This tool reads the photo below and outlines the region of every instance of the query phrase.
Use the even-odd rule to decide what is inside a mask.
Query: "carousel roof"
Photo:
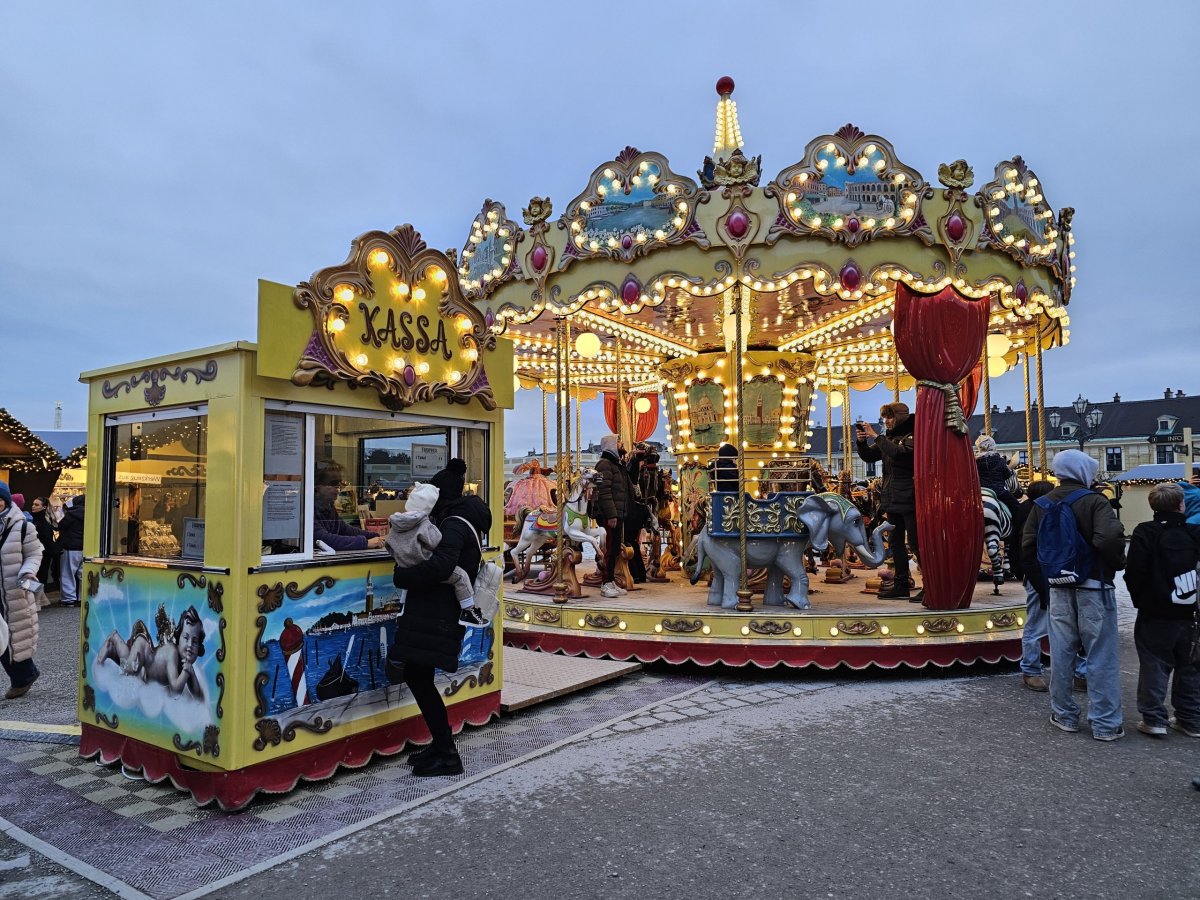
[[[811,352],[826,379],[865,388],[906,376],[889,332],[897,283],[928,294],[948,286],[991,305],[990,333],[1006,337],[990,344],[1007,367],[1039,337],[1044,348],[1066,343],[1073,265],[1070,207],[1054,213],[1033,170],[1019,156],[1000,162],[973,194],[974,172],[963,159],[939,166],[940,191],[902,161],[889,141],[849,125],[809,141],[798,161],[785,166],[767,181],[760,157],[745,156],[729,78],[719,81],[716,140],[694,179],[674,171],[665,156],[629,147],[599,166],[555,221],[550,199],[534,197],[523,211],[524,228],[509,217],[503,204],[487,199],[473,223],[459,259],[463,290],[484,312],[489,325],[516,344],[518,375],[527,386],[553,379],[555,317],[568,317],[575,335],[586,330],[602,338],[600,353],[589,359],[572,350],[570,371],[588,387],[605,388],[621,377],[632,387],[658,385],[657,366],[668,359],[724,350],[731,344],[728,323],[741,299],[747,349]]]

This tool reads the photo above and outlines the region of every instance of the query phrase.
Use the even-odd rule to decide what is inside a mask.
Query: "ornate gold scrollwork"
[[[551,624],[556,624],[561,622],[561,614],[559,610],[555,609],[539,609],[534,610],[533,618],[540,623]]]
[[[516,246],[522,237],[520,226],[508,218],[504,205],[487,198],[475,219],[461,254],[458,268],[464,296],[471,301],[483,300],[502,284],[523,276],[517,261]]]
[[[286,727],[281,729],[279,722],[271,718],[257,720],[255,726],[260,735],[252,744],[254,750],[261,751],[265,749],[267,745],[279,745],[281,741],[294,741],[298,730],[303,730],[318,734],[327,733],[333,726],[333,721],[317,715],[312,722],[297,721],[289,723]]]
[[[837,628],[841,633],[853,635],[866,635],[876,633],[879,629],[879,625],[877,621],[873,620],[868,621],[862,620],[856,620],[851,622],[837,621]]]
[[[1065,282],[1069,282],[1069,272],[1062,271],[1060,250],[1068,244],[1070,216],[1066,217],[1066,231],[1060,231],[1061,220],[1055,220],[1053,211],[1043,196],[1041,183],[1034,172],[1030,170],[1021,156],[1015,156],[996,165],[994,179],[983,186],[975,196],[975,204],[984,211],[981,241],[1009,255],[1025,267],[1046,266]]]
[[[990,616],[994,626],[998,628],[1003,628],[1010,627],[1017,624],[1018,617],[1016,613],[1006,612]]]
[[[786,623],[769,620],[765,621],[758,621],[752,620],[748,626],[751,631],[757,634],[770,635],[779,635],[788,633],[792,630],[792,626]]]
[[[677,633],[689,633],[699,631],[703,627],[703,623],[701,619],[689,619],[680,618],[676,619],[663,619],[661,623],[663,629],[670,632]]]
[[[505,609],[505,614],[507,618],[514,619],[523,619],[526,611],[525,608],[514,604],[506,604]]]
[[[928,633],[944,633],[954,630],[958,627],[959,623],[958,619],[954,617],[940,617],[932,620],[928,619],[923,620],[921,624]]]
[[[612,616],[596,613],[587,613],[584,618],[586,624],[593,627],[605,629],[613,628],[618,625],[620,620],[618,616]]]

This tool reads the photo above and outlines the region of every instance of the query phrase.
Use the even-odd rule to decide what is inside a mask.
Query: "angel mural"
[[[96,657],[96,667],[111,659],[124,674],[137,677],[142,681],[160,684],[172,695],[186,694],[199,701],[206,700],[202,682],[195,672],[195,662],[205,653],[204,628],[195,606],[190,606],[182,612],[177,623],[173,626],[164,606],[160,605],[156,619],[157,643],[152,642],[147,625],[140,619],[135,622],[127,641],[115,630],[105,640]]]

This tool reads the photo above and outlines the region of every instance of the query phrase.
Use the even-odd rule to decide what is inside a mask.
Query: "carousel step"
[[[501,712],[512,712],[639,671],[642,667],[640,663],[564,656],[515,648],[505,647],[503,653],[503,681],[501,695]]]

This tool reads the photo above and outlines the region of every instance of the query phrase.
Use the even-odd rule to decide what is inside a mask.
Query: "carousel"
[[[675,171],[663,155],[630,147],[598,166],[557,218],[550,198],[533,197],[518,225],[499,202],[485,201],[459,258],[463,287],[499,338],[513,343],[516,387],[543,391],[544,433],[558,452],[524,474],[538,483],[516,486],[532,503],[511,502],[510,549],[515,569],[503,608],[505,641],[511,645],[597,657],[743,665],[920,667],[1019,658],[1026,597],[1020,582],[978,579],[986,543],[993,550],[1005,536],[978,481],[967,421],[979,399],[990,416],[990,380],[1018,369],[1026,387],[1027,439],[1025,478],[1047,469],[1041,362],[1044,353],[1067,343],[1074,265],[1070,207],[1054,212],[1035,173],[1020,156],[1001,161],[979,179],[963,159],[939,165],[936,187],[903,161],[889,141],[849,125],[810,141],[798,159],[775,171],[744,151],[730,77],[719,80],[714,147],[693,178]],[[590,567],[602,537],[586,510],[594,474],[583,465],[580,402],[603,396],[610,425],[627,449],[654,431],[662,409],[680,476],[652,506],[651,528],[620,555],[644,553],[648,579],[636,584],[620,564],[616,582],[628,592],[616,599],[602,598]],[[915,414],[915,479],[923,604],[880,599],[888,529],[850,481],[854,441],[835,446],[834,419],[848,436],[856,411],[856,393],[881,386]],[[709,464],[724,444],[736,449],[737,490],[713,491]],[[827,431],[823,455],[812,456],[813,418],[822,414]]]

